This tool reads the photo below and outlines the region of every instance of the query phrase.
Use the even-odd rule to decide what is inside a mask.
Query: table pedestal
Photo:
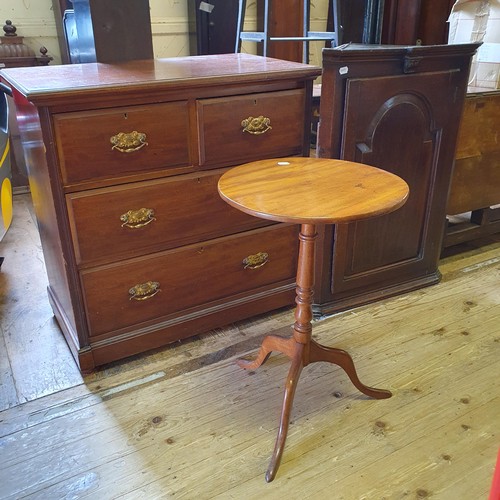
[[[293,400],[299,377],[303,368],[311,363],[324,361],[338,365],[345,371],[355,387],[368,396],[378,399],[388,398],[392,395],[390,391],[372,388],[363,384],[359,379],[351,356],[344,350],[323,346],[312,340],[312,305],[314,278],[315,243],[317,237],[316,226],[312,224],[302,224],[299,238],[300,242],[296,283],[296,304],[294,330],[291,338],[285,338],[274,335],[269,335],[264,338],[257,356],[253,361],[238,359],[238,366],[247,369],[254,369],[266,362],[272,351],[282,352],[292,360],[286,382],[279,429],[274,450],[266,475],[266,482],[273,480],[279,467],[286,439]]]

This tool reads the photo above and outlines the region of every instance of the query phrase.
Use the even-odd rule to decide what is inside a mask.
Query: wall
[[[5,20],[10,19],[17,28],[17,34],[25,37],[24,42],[38,54],[41,46],[45,46],[48,50],[48,54],[54,58],[53,64],[60,64],[61,60],[52,5],[52,0],[0,0],[0,23],[4,24]],[[153,38],[154,57],[172,57],[189,55],[189,35],[195,31],[194,25],[190,24],[188,17],[188,0],[150,0],[151,17]],[[312,8],[311,17],[311,30],[325,30],[328,0],[317,0],[311,3]],[[247,4],[246,29],[251,29],[255,23],[256,0],[249,0]],[[310,53],[310,62],[317,65],[321,65],[321,50],[323,43],[311,43]],[[245,44],[243,48],[244,52],[255,52],[255,44]]]
[[[189,23],[188,14],[188,2],[191,0],[150,0],[151,18],[153,41],[153,49],[155,57],[165,57],[186,56],[190,54],[189,37],[190,31],[195,37],[195,25]]]

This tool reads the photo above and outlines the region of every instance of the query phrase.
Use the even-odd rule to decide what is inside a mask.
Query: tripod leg
[[[264,338],[257,356],[254,360],[238,359],[237,362],[238,366],[245,369],[256,369],[267,361],[272,351],[281,352],[285,354],[289,357],[292,357],[293,353],[293,348],[295,343],[292,339],[288,339],[274,335],[269,335]]]
[[[279,429],[274,449],[268,469],[265,477],[267,482],[270,482],[274,479],[280,464],[284,448],[288,430],[291,411],[295,392],[303,366],[302,354],[304,346],[301,344],[296,344],[296,351],[291,364],[286,382],[285,390]]]
[[[310,345],[309,358],[309,362],[314,362],[323,361],[332,363],[338,365],[344,370],[355,387],[363,393],[376,399],[383,399],[391,397],[392,393],[388,390],[378,389],[367,386],[361,382],[357,374],[354,363],[351,357],[346,351],[339,349],[326,347],[319,344],[312,340]]]

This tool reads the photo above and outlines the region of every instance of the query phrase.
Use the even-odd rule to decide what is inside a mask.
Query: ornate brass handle
[[[161,291],[159,282],[151,281],[142,284],[138,284],[131,288],[129,290],[130,297],[129,300],[138,300],[140,301],[150,299],[160,291]]]
[[[250,255],[244,259],[243,258],[242,264],[244,265],[244,269],[256,269],[263,266],[267,263],[269,259],[269,255],[264,252],[260,252],[254,255]]]
[[[261,115],[257,117],[251,116],[241,121],[241,125],[243,128],[243,132],[247,132],[254,135],[258,135],[263,134],[272,128],[270,124],[270,118]]]
[[[139,228],[144,226],[157,219],[154,216],[154,210],[147,208],[142,208],[138,210],[130,210],[120,216],[120,220],[123,222],[122,227],[126,226],[130,228]]]
[[[135,131],[131,131],[133,132],[127,133],[121,132],[116,135],[111,137],[110,141],[112,145],[112,150],[116,149],[121,152],[125,153],[129,153],[140,149],[148,144],[146,141],[146,135],[147,134]]]

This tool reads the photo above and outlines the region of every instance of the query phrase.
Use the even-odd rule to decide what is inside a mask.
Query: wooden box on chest
[[[2,79],[13,88],[49,281],[48,293],[54,313],[83,372],[96,366],[256,314],[293,303],[297,248],[297,229],[293,225],[275,224],[245,215],[223,203],[216,190],[218,178],[230,166],[263,158],[309,154],[311,83],[321,70],[311,66],[241,54],[136,61],[112,65],[94,63],[43,68],[1,71]]]
[[[320,237],[315,296],[315,314],[329,313],[435,283],[440,279],[438,265],[446,219],[446,207],[454,160],[458,129],[466,91],[470,62],[478,44],[417,47],[361,46],[324,50],[318,141],[318,157],[337,158],[364,163],[390,171],[403,178],[411,188],[409,198],[404,207],[391,214],[356,223],[325,227]]]

